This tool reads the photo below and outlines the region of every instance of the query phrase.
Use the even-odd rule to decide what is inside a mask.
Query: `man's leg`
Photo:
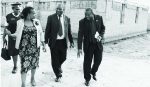
[[[59,72],[62,73],[63,71],[62,72],[62,67],[61,67],[64,62],[65,62],[67,54],[67,48],[66,39],[64,39],[56,41],[59,42],[59,49],[58,47],[59,51],[59,55],[60,53],[59,58],[59,64],[60,62]]]
[[[61,75],[59,71],[60,64],[59,59],[59,55],[60,55],[58,51],[57,47],[53,47],[55,48],[51,49],[51,61],[53,70],[57,78],[61,77]]]
[[[59,56],[60,60],[59,58],[60,62],[60,71],[62,74],[62,68],[61,67],[65,60],[66,60],[67,52],[66,40],[64,38],[62,41],[61,39],[60,46],[60,58]]]
[[[100,49],[98,46],[96,46],[94,52],[94,61],[93,66],[91,72],[92,76],[93,74],[93,79],[96,80],[97,80],[96,77],[96,73],[98,70],[100,63],[101,65],[102,57],[103,47],[102,45]]]
[[[65,62],[67,53],[67,49],[66,48],[61,50],[61,55],[59,61],[60,59],[60,69],[59,69],[61,73],[63,72],[62,69],[62,64]]]
[[[91,77],[90,73],[91,69],[91,65],[93,57],[93,50],[94,52],[93,48],[92,43],[91,46],[90,44],[88,49],[84,54],[84,61],[83,65],[84,71],[84,77],[86,81],[90,81]]]
[[[66,59],[67,53],[67,49],[65,48],[66,49],[62,49],[61,51],[60,64],[61,66],[63,64]]]

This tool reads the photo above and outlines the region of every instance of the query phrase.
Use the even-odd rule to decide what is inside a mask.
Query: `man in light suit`
[[[88,86],[89,84],[90,78],[91,80],[91,75],[92,75],[94,80],[97,80],[96,75],[97,70],[98,72],[98,68],[101,62],[102,58],[102,54],[103,50],[102,41],[105,30],[105,25],[104,27],[102,16],[97,15],[96,16],[93,12],[91,8],[87,8],[85,12],[85,18],[83,18],[83,19],[79,21],[79,25],[78,40],[78,53],[77,53],[79,57],[82,52],[82,42],[83,42],[84,58],[84,63],[83,67],[84,69],[84,73],[85,85]],[[92,60],[94,60],[92,68],[91,67]],[[93,57],[94,55],[94,59]]]
[[[56,76],[55,82],[59,82],[61,77],[62,77],[62,67],[61,67],[64,62],[66,60],[67,50],[68,45],[67,47],[68,40],[69,38],[70,43],[70,47],[74,47],[74,44],[71,32],[71,28],[70,19],[65,15],[63,13],[65,9],[64,10],[64,5],[60,4],[59,4],[56,9],[56,13],[49,16],[48,16],[46,28],[45,35],[45,43],[49,45],[51,51],[51,55],[52,67],[54,72]]]

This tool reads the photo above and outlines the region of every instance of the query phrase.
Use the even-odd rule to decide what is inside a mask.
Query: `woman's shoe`
[[[23,83],[21,87],[25,87],[25,83],[24,85]]]
[[[36,86],[36,84],[35,80],[31,80],[31,84],[32,86]]]
[[[15,74],[17,71],[17,67],[13,67],[12,73]]]

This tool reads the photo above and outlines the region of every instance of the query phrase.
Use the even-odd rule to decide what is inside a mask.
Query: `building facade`
[[[48,15],[55,13],[55,9],[57,5],[57,4],[61,3],[65,4],[66,10],[65,9],[65,14],[71,18],[72,31],[74,38],[77,38],[77,34],[79,25],[79,20],[83,18],[84,18],[84,14],[85,8],[87,8],[89,7],[93,9],[95,14],[99,14],[99,15],[103,16],[104,23],[106,27],[105,40],[107,42],[124,38],[145,33],[147,33],[147,26],[148,12],[148,8],[132,3],[120,2],[113,0],[24,0],[20,3],[23,3],[23,7],[27,6],[30,3],[28,2],[32,3],[32,5],[38,12],[38,17],[41,21],[44,30],[46,25]],[[2,16],[5,16],[11,9],[8,12],[7,8],[10,8],[10,2],[2,2],[2,9],[6,8],[4,9],[6,10],[2,10]]]

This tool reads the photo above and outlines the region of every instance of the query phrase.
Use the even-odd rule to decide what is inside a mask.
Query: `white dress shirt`
[[[62,36],[59,36],[57,33],[57,39],[61,40],[59,39],[64,39],[65,35],[64,30],[64,16],[63,14],[60,18],[60,19],[62,26]],[[58,15],[58,19],[59,21],[59,17]]]

